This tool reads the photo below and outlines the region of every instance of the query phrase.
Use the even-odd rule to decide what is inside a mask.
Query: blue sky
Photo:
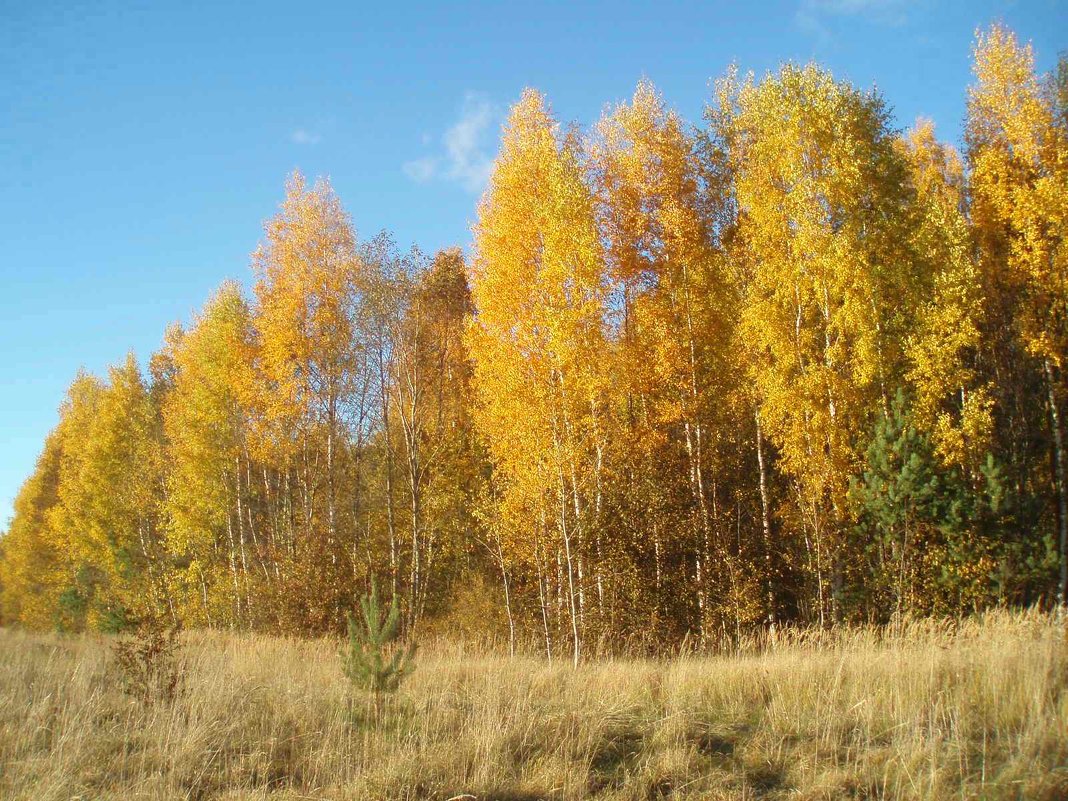
[[[388,227],[403,246],[413,242],[428,251],[450,244],[468,245],[477,197],[493,155],[501,118],[525,85],[546,91],[559,118],[589,124],[606,104],[625,99],[642,76],[652,79],[684,117],[697,121],[713,80],[732,62],[759,74],[786,60],[818,60],[860,86],[878,85],[904,128],[921,114],[934,118],[944,139],[959,140],[974,29],[1000,19],[1034,43],[1043,70],[1068,46],[1068,1],[800,0],[777,2],[538,3],[460,4],[355,3],[136,3],[0,1],[0,526],[56,417],[67,385],[80,366],[97,373],[132,349],[144,360],[158,346],[167,323],[188,318],[225,277],[250,283],[249,256],[282,196],[285,175],[298,168],[310,176],[329,175],[363,237]]]

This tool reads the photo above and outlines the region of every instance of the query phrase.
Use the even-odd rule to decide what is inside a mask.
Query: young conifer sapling
[[[397,641],[399,637],[400,611],[396,595],[392,597],[388,611],[382,610],[376,582],[372,579],[371,592],[361,597],[362,626],[350,612],[347,616],[348,642],[340,653],[343,672],[354,685],[369,692],[372,698],[375,722],[379,720],[384,697],[395,692],[403,680],[414,670],[415,641],[403,645]]]

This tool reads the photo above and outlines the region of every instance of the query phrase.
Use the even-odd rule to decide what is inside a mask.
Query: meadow
[[[994,612],[961,621],[907,623],[896,627],[784,631],[774,639],[745,639],[729,654],[681,654],[661,659],[599,658],[578,666],[444,642],[425,643],[414,672],[374,724],[366,696],[350,686],[339,669],[338,642],[194,631],[182,635],[177,697],[146,704],[124,692],[111,640],[101,635],[64,636],[0,629],[0,799],[42,801],[88,799],[411,799],[529,801],[536,799],[1068,799],[1068,649],[1062,624],[1039,612]]]

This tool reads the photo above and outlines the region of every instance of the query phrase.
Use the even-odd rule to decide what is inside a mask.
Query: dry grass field
[[[1068,799],[1068,655],[1063,628],[1038,613],[999,613],[957,624],[915,623],[893,631],[790,632],[770,647],[749,643],[731,656],[689,656],[668,660],[602,660],[580,666],[467,652],[459,646],[430,645],[378,726],[370,726],[366,702],[341,676],[335,642],[202,633],[184,635],[184,678],[177,700],[144,705],[122,692],[109,641],[99,637],[63,637],[0,630],[0,797],[7,800],[112,799],[444,799],[523,801],[537,799]]]

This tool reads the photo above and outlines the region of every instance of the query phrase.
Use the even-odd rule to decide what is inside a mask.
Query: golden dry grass
[[[783,636],[772,648],[747,647],[734,656],[599,661],[575,669],[530,657],[508,659],[441,645],[423,651],[418,667],[377,730],[367,724],[366,705],[341,676],[334,642],[200,633],[185,636],[185,687],[176,702],[143,708],[119,689],[108,641],[98,637],[61,637],[0,630],[0,799],[450,799],[797,799],[1068,799],[1068,651],[1062,626],[1038,613],[996,613],[958,624],[916,623],[891,633],[867,629]]]

